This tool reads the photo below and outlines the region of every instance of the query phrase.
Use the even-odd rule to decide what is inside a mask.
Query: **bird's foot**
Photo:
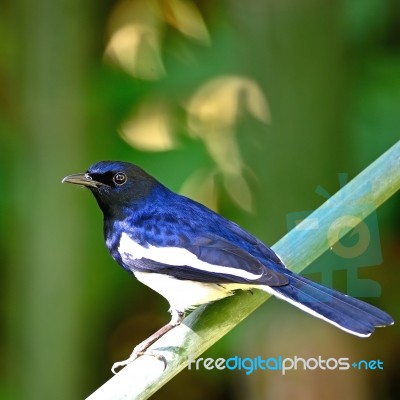
[[[134,349],[132,353],[128,359],[123,361],[114,363],[111,370],[115,375],[117,369],[122,368],[129,364],[135,360],[139,357],[143,355],[147,355],[152,356],[163,362],[164,366],[164,371],[167,366],[167,362],[165,357],[152,350],[147,349],[161,337],[169,331],[180,324],[184,317],[184,312],[175,310],[172,310],[172,317],[171,322],[165,325],[152,335],[137,346]]]
[[[167,365],[167,361],[164,356],[152,350],[147,350],[142,348],[142,344],[136,346],[131,354],[128,359],[119,362],[115,362],[112,367],[111,370],[113,374],[117,374],[118,370],[126,366],[141,356],[145,355],[154,357],[160,361],[162,361],[164,365],[164,370],[166,369]]]

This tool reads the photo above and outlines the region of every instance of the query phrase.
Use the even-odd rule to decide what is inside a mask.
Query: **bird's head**
[[[67,176],[61,181],[83,186],[91,190],[103,212],[115,214],[121,212],[124,207],[132,207],[136,204],[138,204],[147,197],[155,186],[159,185],[156,180],[136,165],[131,164],[127,162],[115,161],[101,161],[90,166],[85,173],[75,174]]]

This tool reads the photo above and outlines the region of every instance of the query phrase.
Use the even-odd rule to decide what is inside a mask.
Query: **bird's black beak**
[[[65,182],[73,184],[81,185],[89,188],[94,187],[92,188],[97,188],[104,185],[103,183],[93,180],[91,176],[89,174],[85,173],[80,173],[82,174],[74,174],[66,176],[62,181],[62,183],[66,183]]]

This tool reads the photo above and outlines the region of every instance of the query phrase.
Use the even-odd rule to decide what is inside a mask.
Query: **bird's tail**
[[[381,327],[393,324],[394,322],[391,316],[377,308],[369,304],[309,280],[288,270],[284,273],[289,277],[289,282],[287,285],[274,287],[264,287],[266,291],[290,303],[314,316],[318,317],[347,332],[362,337],[370,336],[376,327]]]

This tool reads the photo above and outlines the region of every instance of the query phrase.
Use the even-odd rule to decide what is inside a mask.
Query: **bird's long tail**
[[[290,271],[285,271],[285,275],[289,277],[289,284],[283,286],[271,287],[264,287],[266,291],[292,304],[316,317],[320,318],[349,333],[362,337],[370,336],[376,327],[381,327],[393,324],[394,322],[391,316],[377,308],[362,301],[316,283],[305,278]]]

